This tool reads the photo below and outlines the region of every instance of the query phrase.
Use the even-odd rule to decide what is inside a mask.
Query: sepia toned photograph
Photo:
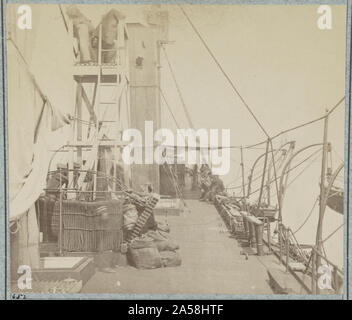
[[[111,294],[114,298],[144,295],[194,295],[225,295],[229,298],[242,295],[306,295],[343,296],[346,290],[345,217],[348,213],[344,191],[348,184],[345,175],[345,128],[348,105],[346,80],[348,75],[347,24],[347,4],[167,4],[136,4],[28,3],[6,3],[6,51],[7,161],[9,290],[16,298],[30,298],[32,294],[95,294]]]

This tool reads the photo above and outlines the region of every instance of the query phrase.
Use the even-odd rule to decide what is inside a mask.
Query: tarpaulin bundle
[[[72,200],[64,200],[62,203],[62,242],[63,250],[68,251],[99,252],[109,250],[119,250],[122,238],[123,217],[122,204],[122,200],[115,200],[91,202]],[[52,232],[58,234],[59,232],[60,210],[59,202],[56,202],[52,221]]]
[[[181,257],[178,251],[179,247],[178,243],[175,240],[171,239],[168,233],[160,230],[150,230],[146,233],[139,237],[134,238],[131,242],[127,252],[127,255],[129,263],[139,269],[150,269],[164,267],[174,267],[179,266],[183,263]]]

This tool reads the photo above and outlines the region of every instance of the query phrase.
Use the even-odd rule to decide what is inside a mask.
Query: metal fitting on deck
[[[264,227],[263,226],[263,222],[257,218],[251,215],[247,212],[245,211],[241,211],[241,214],[243,218],[244,225],[247,225],[248,231],[248,237],[250,245],[254,246],[255,243],[257,248],[257,253],[260,257],[264,255],[263,232]]]

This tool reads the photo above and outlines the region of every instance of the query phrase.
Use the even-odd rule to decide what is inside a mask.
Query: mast
[[[323,141],[322,162],[321,173],[320,186],[319,209],[319,216],[317,229],[316,240],[316,248],[319,254],[317,255],[316,262],[317,269],[321,264],[321,258],[320,256],[323,252],[322,234],[324,211],[325,213],[325,207],[324,205],[326,201],[325,183],[326,165],[327,162],[328,144],[327,138],[328,134],[328,110],[326,110],[326,115],[324,119],[324,132]]]
[[[242,185],[243,199],[247,198],[246,197],[245,190],[245,182],[244,171],[243,154],[243,150],[242,145],[240,149],[241,155],[241,162],[240,166],[241,164],[242,176]]]
[[[160,55],[162,43],[161,40],[157,40],[156,42],[156,46],[157,72],[157,89],[156,87],[157,93],[157,99],[158,117],[157,119],[158,123],[158,129],[162,127],[161,124],[162,117],[161,116],[161,55]]]
[[[267,164],[269,149],[269,144],[270,140],[268,139],[266,146],[266,149],[264,161],[263,173],[261,181],[261,185],[260,190],[258,202],[258,209],[260,209],[261,202],[262,198],[262,196],[264,185],[265,177],[267,168]]]

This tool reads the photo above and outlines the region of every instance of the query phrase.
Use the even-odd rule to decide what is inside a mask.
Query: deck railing
[[[248,244],[252,247],[256,245],[258,257],[270,253],[274,253],[284,265],[287,272],[291,272],[307,291],[313,294],[325,293],[341,294],[343,282],[343,271],[323,254],[318,251],[315,246],[304,246],[300,244],[292,230],[281,223],[278,224],[278,242],[273,242],[270,233],[270,222],[261,216],[259,219],[246,211],[240,211],[242,223],[240,230],[236,229],[233,224],[239,224],[238,217],[232,217],[230,207],[219,197],[215,198],[215,206],[233,233],[241,234],[243,238],[247,240]],[[311,280],[310,285],[305,282],[303,277],[298,276],[300,272],[304,275],[309,275]],[[263,240],[269,250],[265,252],[262,245]],[[264,229],[266,223],[267,240],[265,240]],[[317,261],[325,261],[317,267]],[[296,269],[299,265],[301,268]]]

